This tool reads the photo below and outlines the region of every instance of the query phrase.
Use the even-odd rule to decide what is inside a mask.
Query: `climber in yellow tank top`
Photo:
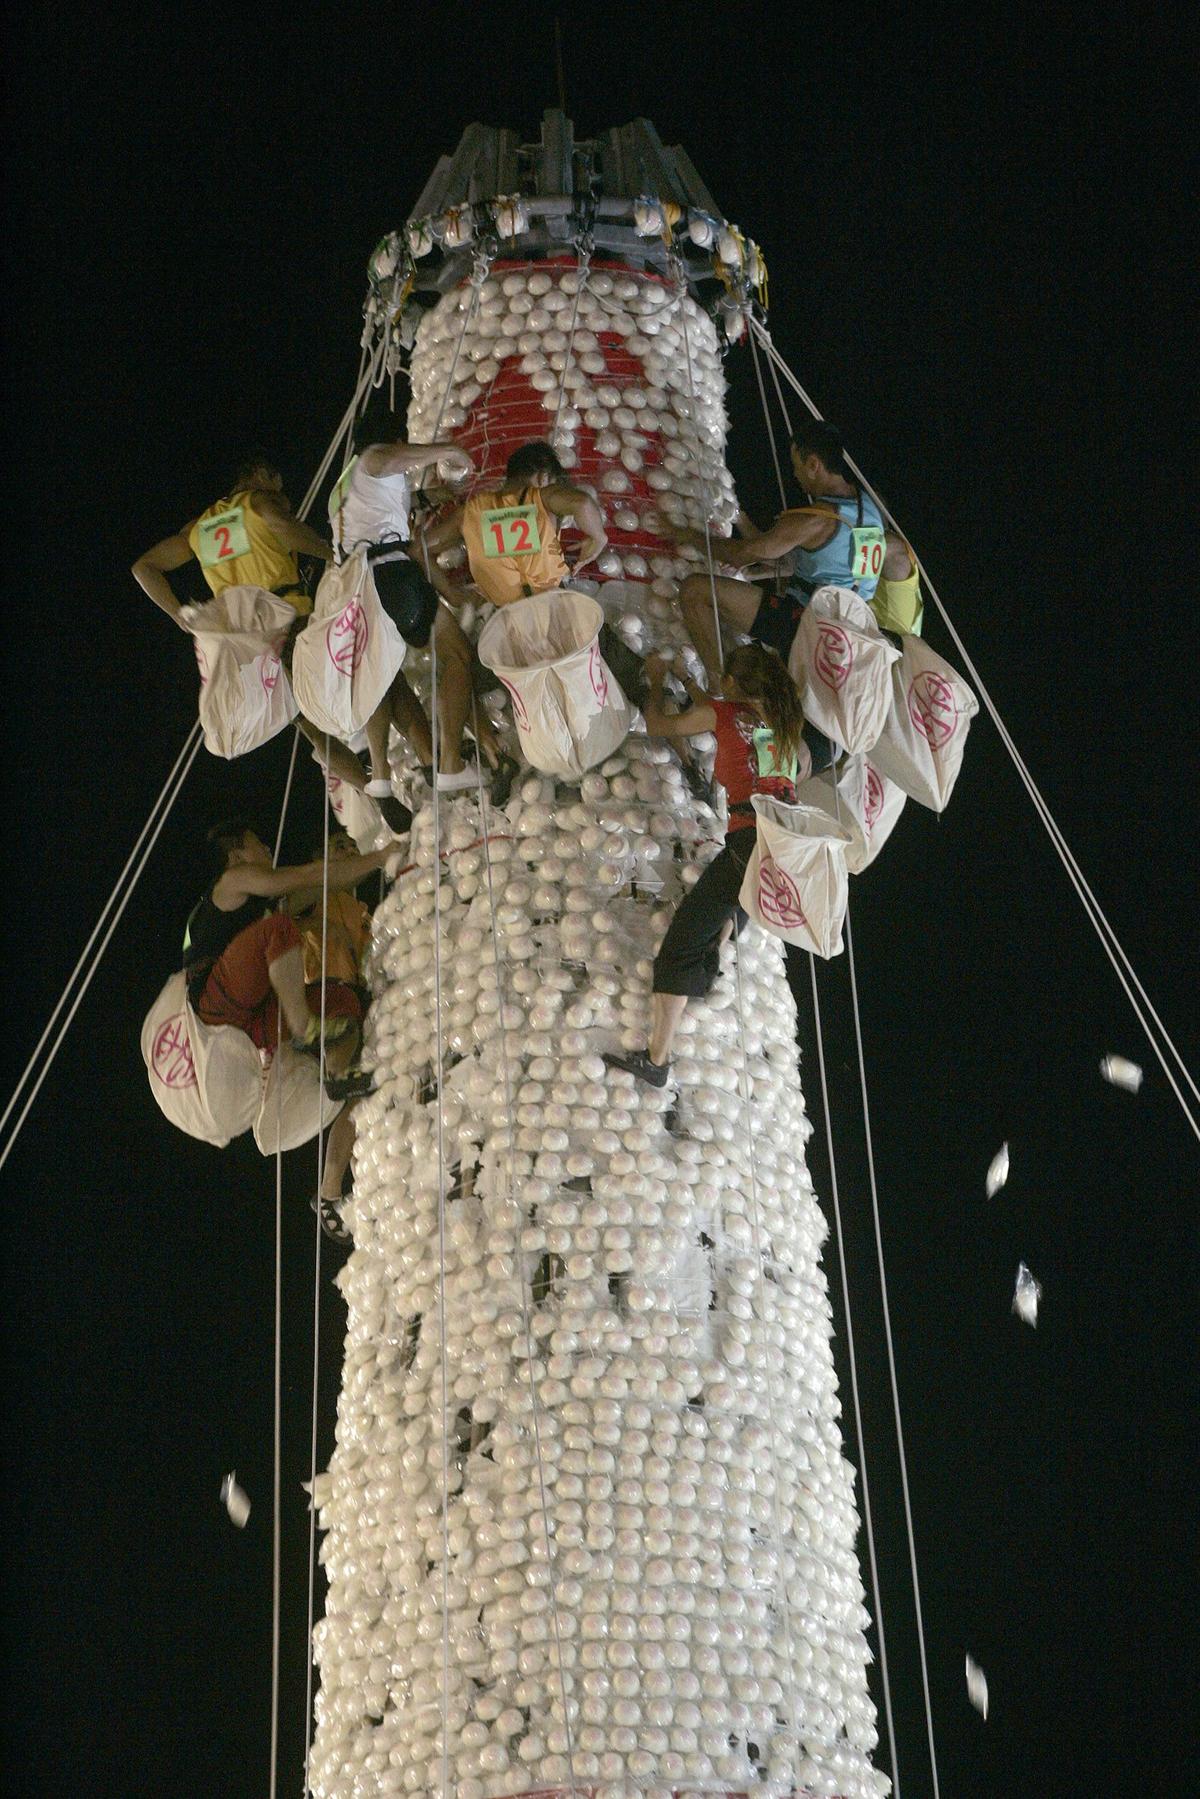
[[[132,567],[134,577],[154,603],[185,631],[188,627],[167,576],[196,559],[214,596],[231,586],[257,586],[286,600],[301,616],[311,612],[311,602],[301,583],[297,557],[303,553],[325,562],[332,559],[332,546],[311,527],[293,517],[279,472],[262,452],[248,453],[236,471],[230,494],[139,557]]]

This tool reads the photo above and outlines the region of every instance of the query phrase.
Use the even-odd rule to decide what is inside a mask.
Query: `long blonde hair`
[[[742,693],[760,706],[765,720],[772,731],[781,761],[789,757],[801,758],[804,750],[803,735],[804,718],[799,691],[778,654],[771,648],[755,643],[735,647],[726,658],[725,673],[734,680]]]

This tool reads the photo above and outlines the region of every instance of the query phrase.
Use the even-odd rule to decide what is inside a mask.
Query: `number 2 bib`
[[[882,571],[885,552],[885,538],[883,530],[876,526],[850,528],[852,574],[854,578],[871,578],[878,579]]]
[[[483,552],[487,559],[536,554],[542,547],[536,508],[533,504],[521,506],[482,510],[480,517]]]
[[[202,521],[198,528],[199,558],[201,565],[206,568],[230,561],[248,553],[251,547],[244,521],[243,507],[237,506]]]

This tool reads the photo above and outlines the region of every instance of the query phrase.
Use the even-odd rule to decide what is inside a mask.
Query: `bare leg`
[[[388,758],[388,742],[392,719],[390,696],[385,697],[366,724],[366,733],[373,780],[387,781],[390,789],[390,768]]]
[[[341,1198],[343,1180],[352,1155],[355,1138],[354,1103],[344,1106],[331,1125],[326,1141],[320,1191],[323,1198],[336,1202]]]
[[[268,977],[276,995],[288,1028],[293,1037],[303,1037],[309,1023],[310,1013],[305,987],[302,950],[298,946],[288,950],[268,965]]]
[[[714,590],[723,634],[748,632],[762,600],[762,593],[756,585],[722,577],[711,579],[706,573],[689,576],[682,584],[679,596],[680,608],[694,645],[703,662],[710,682],[715,689],[723,671],[722,644],[718,642],[713,603]]]
[[[652,997],[651,1027],[647,1053],[650,1060],[661,1067],[669,1062],[675,1036],[688,1003],[687,996],[662,993],[654,993]]]
[[[324,1054],[325,1074],[336,1077],[345,1074],[356,1062],[361,1046],[361,1029],[357,1026],[335,1041],[327,1041]]]
[[[438,666],[439,771],[449,774],[462,771],[462,734],[470,703],[470,645],[461,628],[443,607],[439,607],[434,633]]]
[[[418,699],[401,670],[396,676],[389,691],[392,721],[409,744],[421,765],[427,767],[432,763],[433,751],[429,721]]]
[[[357,756],[337,739],[320,730],[301,715],[297,720],[298,728],[318,752],[318,757],[331,774],[339,778],[347,785],[361,792],[365,788],[368,778]]]

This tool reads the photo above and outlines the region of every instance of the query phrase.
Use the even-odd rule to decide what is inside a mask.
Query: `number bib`
[[[885,553],[885,535],[881,528],[872,526],[850,528],[851,548],[851,568],[853,577],[878,579],[882,572]]]
[[[340,475],[331,492],[328,504],[328,515],[331,522],[335,521],[344,504],[358,457],[355,456]]]
[[[483,549],[486,558],[531,555],[541,550],[542,544],[538,525],[537,510],[534,505],[487,509],[480,512]]]
[[[251,547],[244,521],[243,507],[237,506],[202,521],[198,531],[200,564],[206,568],[231,561],[249,552]]]
[[[798,766],[797,758],[793,755],[789,757],[786,766],[780,766],[773,733],[767,724],[760,724],[753,729],[752,740],[757,760],[757,772],[760,778],[780,778],[795,782]]]

